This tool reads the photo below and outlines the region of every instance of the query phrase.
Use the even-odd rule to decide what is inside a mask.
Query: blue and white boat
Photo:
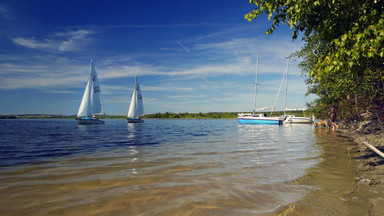
[[[99,84],[96,71],[93,64],[93,61],[91,60],[90,70],[90,74],[88,80],[83,96],[77,115],[76,120],[78,124],[104,124],[104,121],[98,119],[97,116],[100,115],[104,115],[104,109],[102,101],[101,93]]]
[[[280,117],[267,117],[265,113],[254,114],[250,113],[240,113],[237,118],[238,122],[242,124],[254,124],[273,125],[282,125],[283,123],[283,119]]]
[[[135,77],[135,81],[134,88],[133,92],[129,109],[127,117],[127,122],[130,123],[142,123],[145,121],[140,118],[144,113],[143,102],[142,95],[139,83],[136,75]]]
[[[257,85],[258,61],[258,55],[257,53],[256,73],[256,75],[254,85],[255,85],[254,92],[254,106],[253,113],[239,113],[237,119],[240,124],[253,124],[274,125],[282,125],[283,121],[282,117],[269,117],[264,113],[260,113],[258,114],[254,113],[258,110],[265,110],[272,109],[274,112],[274,105],[273,107],[269,107],[256,109],[256,103]]]

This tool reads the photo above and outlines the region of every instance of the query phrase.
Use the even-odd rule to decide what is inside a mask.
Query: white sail
[[[135,83],[133,92],[130,106],[127,117],[134,117],[139,116],[144,114],[144,112],[142,96],[139,84],[137,77],[135,77]]]
[[[93,65],[93,61],[91,61],[90,72],[90,74],[87,85],[84,92],[81,104],[78,111],[77,117],[84,117],[94,115],[104,115],[104,109],[102,101],[101,93],[98,80],[96,71]]]

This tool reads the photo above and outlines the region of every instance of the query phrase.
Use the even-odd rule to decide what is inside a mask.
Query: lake
[[[354,186],[354,172],[356,168],[354,162],[349,160],[347,147],[352,144],[350,140],[338,136],[335,132],[324,129],[315,129],[310,125],[239,125],[236,120],[207,120],[203,119],[187,120],[147,120],[142,124],[127,124],[126,120],[105,120],[105,125],[77,125],[74,119],[21,119],[17,120],[0,120],[0,215],[281,215],[292,213],[299,215],[358,215],[363,212],[367,206],[366,201],[357,199],[348,193]]]

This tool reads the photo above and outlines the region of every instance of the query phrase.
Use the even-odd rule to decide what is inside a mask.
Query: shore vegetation
[[[299,65],[307,79],[308,90],[307,94],[314,94],[319,97],[307,105],[317,117],[327,118],[330,106],[337,106],[339,110],[339,115],[342,119],[359,120],[368,118],[374,120],[382,129],[384,121],[384,16],[384,1],[374,0],[365,1],[357,0],[339,1],[300,0],[278,1],[249,0],[255,7],[252,11],[245,15],[245,19],[252,21],[265,14],[272,23],[265,33],[271,35],[280,24],[288,24],[292,30],[292,40],[300,38],[306,43],[301,50],[295,53],[290,57],[298,57],[304,60]]]

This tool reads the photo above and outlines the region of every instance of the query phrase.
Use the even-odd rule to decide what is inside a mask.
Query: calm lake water
[[[349,160],[346,150],[351,141],[337,136],[334,132],[323,129],[315,129],[310,125],[287,125],[279,126],[241,125],[235,120],[145,120],[145,124],[127,124],[126,120],[105,120],[105,125],[77,125],[74,119],[44,120],[22,120],[0,120],[0,215],[274,215],[294,213],[298,215],[358,215],[366,208],[365,201],[348,195],[348,191],[353,190],[355,165]]]

